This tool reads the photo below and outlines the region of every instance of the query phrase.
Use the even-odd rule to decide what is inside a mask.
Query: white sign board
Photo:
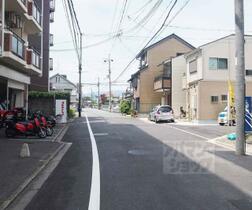
[[[55,113],[57,117],[58,121],[58,123],[66,123],[67,121],[67,101],[65,100],[56,100],[56,113]]]

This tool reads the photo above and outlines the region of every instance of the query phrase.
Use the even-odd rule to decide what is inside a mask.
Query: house
[[[43,91],[48,92],[50,88],[49,85],[49,71],[53,71],[53,60],[54,59],[50,58],[49,51],[50,53],[50,47],[54,45],[53,40],[53,34],[50,33],[50,23],[53,23],[54,21],[55,4],[55,0],[44,0],[43,3],[43,14],[42,18],[43,24],[43,48],[42,50],[43,56],[41,60],[42,71],[42,75],[38,76],[35,75],[31,76],[31,84],[29,88],[29,90],[34,91]],[[40,40],[35,37],[31,37],[30,40],[33,44],[34,45],[38,45],[40,41]],[[38,0],[41,1],[43,0]]]
[[[189,53],[185,55],[186,65],[186,80],[184,77],[183,88],[186,93],[186,107],[190,120],[216,120],[219,112],[223,111],[227,105],[228,97],[228,79],[235,85],[235,35],[232,34],[201,46]],[[252,96],[252,58],[251,60],[252,52],[252,36],[245,35],[245,57],[246,79],[246,92],[247,96]]]
[[[0,53],[0,103],[6,103],[8,109],[15,107],[25,107],[28,111],[28,89],[31,82],[31,76],[42,76],[42,72],[41,59],[43,56],[41,51],[43,43],[40,35],[43,31],[43,28],[41,18],[41,14],[43,14],[43,7],[40,0],[10,0],[2,0],[0,3]],[[33,38],[39,41],[35,45],[31,40]]]
[[[76,106],[78,102],[77,98],[78,98],[77,90],[77,86],[75,84],[68,80],[66,75],[56,74],[54,76],[50,77],[50,90],[53,91],[62,92],[66,92],[70,93],[70,104],[74,106]]]
[[[150,111],[153,107],[159,104],[167,104],[172,105],[172,67],[171,62],[172,58],[186,53],[196,48],[175,34],[171,34],[163,39],[149,46],[141,51],[137,56],[140,61],[139,69],[136,73],[132,75],[129,81],[133,90],[133,99],[134,97],[133,104],[135,109],[139,112],[145,113]]]

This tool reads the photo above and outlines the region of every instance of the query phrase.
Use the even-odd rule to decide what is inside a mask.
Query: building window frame
[[[209,59],[208,66],[209,70],[228,70],[228,58],[213,57],[209,57]],[[225,64],[222,62],[225,61]]]
[[[197,63],[197,59],[194,59],[190,61],[189,64],[189,73],[192,74],[197,73],[198,68]]]
[[[211,103],[213,104],[217,104],[219,101],[219,96],[213,95],[215,96],[211,96]]]
[[[223,102],[227,102],[228,101],[228,97],[227,94],[222,94],[221,97],[221,101]]]
[[[252,69],[246,69],[245,71],[245,75],[251,77],[252,75]]]

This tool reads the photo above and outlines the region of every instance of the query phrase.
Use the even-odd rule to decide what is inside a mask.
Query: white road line
[[[187,131],[173,126],[171,126],[170,125],[168,126],[172,128],[180,131],[194,136],[201,138],[205,140],[210,140],[210,138],[205,137],[201,135]]]
[[[94,133],[94,136],[107,136],[109,134],[107,133]]]
[[[95,138],[89,122],[87,115],[85,114],[87,124],[90,136],[91,143],[92,147],[92,157],[93,161],[92,170],[92,174],[91,187],[90,194],[89,205],[88,210],[100,210],[100,171],[99,158],[98,151]]]

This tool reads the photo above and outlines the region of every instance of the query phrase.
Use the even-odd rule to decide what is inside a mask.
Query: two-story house
[[[150,111],[154,106],[161,104],[165,104],[172,105],[172,67],[171,62],[172,58],[182,54],[184,54],[196,48],[175,34],[171,34],[163,39],[149,46],[141,51],[137,56],[140,61],[139,69],[136,73],[132,75],[129,81],[134,91],[134,108],[139,112],[145,113]]]
[[[77,97],[77,86],[75,84],[68,80],[66,75],[56,74],[54,76],[50,77],[50,90],[53,91],[62,92],[66,92],[70,93],[70,103],[72,106],[76,106],[78,102]]]
[[[8,108],[19,107],[26,107],[28,110],[28,87],[30,83],[30,79],[31,75],[42,75],[41,60],[42,55],[41,51],[43,44],[41,34],[43,30],[41,19],[41,15],[43,12],[43,6],[40,0],[1,0],[0,3],[0,73],[0,102],[8,104]],[[37,45],[33,45],[30,41],[33,36],[39,41]]]
[[[212,42],[205,44],[185,55],[186,63],[186,85],[183,87],[186,92],[186,107],[189,114],[189,118],[193,120],[216,120],[219,112],[223,111],[227,105],[228,97],[228,79],[235,85],[235,68],[236,62],[235,56],[235,35],[232,34]],[[252,36],[245,36],[245,56],[246,78],[246,94],[250,97],[252,94],[252,61],[250,57],[252,56]]]

